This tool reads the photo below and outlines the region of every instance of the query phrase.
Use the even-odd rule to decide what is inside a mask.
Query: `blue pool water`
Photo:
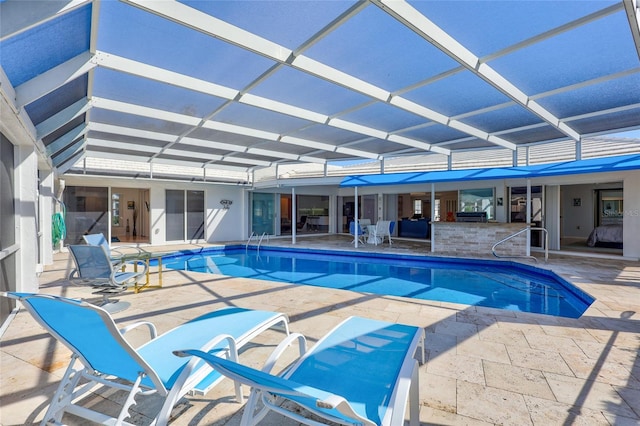
[[[341,251],[262,248],[258,254],[253,250],[238,246],[179,252],[163,258],[163,268],[185,270],[230,276],[317,286],[378,294],[465,304],[575,318],[579,318],[594,299],[551,271],[513,262],[448,258],[430,258],[402,255],[386,255],[377,253],[357,254]]]

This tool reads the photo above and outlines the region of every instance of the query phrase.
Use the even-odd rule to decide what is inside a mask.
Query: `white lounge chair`
[[[237,351],[259,334],[272,327],[281,326],[288,335],[288,319],[284,314],[231,307],[214,311],[196,318],[159,336],[153,324],[145,321],[136,323],[119,330],[107,311],[85,302],[48,295],[17,293],[1,293],[1,295],[19,300],[39,323],[60,342],[72,351],[72,358],[41,424],[60,423],[65,412],[102,424],[128,425],[129,409],[137,403],[136,399],[157,395],[165,399],[153,422],[154,426],[167,424],[172,408],[180,398],[189,392],[205,393],[224,377],[196,358],[190,360],[174,356],[173,351],[186,347],[198,347],[203,350],[217,349],[219,355],[237,361]],[[78,404],[87,394],[98,386],[104,386],[127,392],[126,397],[121,398],[122,407],[115,417]],[[147,326],[152,339],[135,349],[124,337],[125,333],[139,326]],[[236,382],[236,397],[242,399],[240,384]]]
[[[417,327],[356,317],[351,317],[332,330],[279,377],[269,373],[278,357],[295,338],[301,341],[301,352],[305,351],[304,336],[293,333],[278,346],[261,371],[219,357],[201,350],[183,350],[175,353],[181,356],[194,355],[205,360],[221,373],[252,388],[251,396],[244,410],[241,425],[254,425],[261,421],[270,410],[308,425],[322,425],[305,415],[305,411],[315,414],[325,420],[345,425],[403,425],[408,401],[410,404],[410,425],[415,426],[419,424],[418,363],[414,358],[416,354],[424,362],[424,330]]]

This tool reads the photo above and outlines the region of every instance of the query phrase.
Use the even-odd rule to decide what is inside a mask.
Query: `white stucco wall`
[[[624,181],[624,189],[623,193],[624,201],[623,226],[624,231],[623,240],[623,256],[636,259],[640,258],[640,238],[637,237],[640,235],[640,171],[634,171],[626,174]]]
[[[66,186],[90,186],[118,188],[120,192],[126,195],[121,208],[127,215],[126,202],[131,198],[137,189],[149,190],[150,207],[148,220],[149,240],[151,245],[162,245],[184,241],[166,241],[166,217],[165,213],[166,201],[166,189],[205,191],[205,240],[210,243],[241,240],[245,239],[246,233],[246,222],[244,218],[247,214],[244,190],[241,186],[206,183],[158,181],[110,178],[100,178],[78,175],[65,175]],[[220,203],[222,199],[231,200],[232,204],[227,211]],[[121,227],[118,232],[125,228]]]
[[[15,170],[16,224],[16,240],[20,246],[18,253],[17,285],[16,291],[29,292],[38,292],[37,266],[38,262],[38,229],[36,208],[37,204],[38,160],[34,147],[27,145],[20,145],[15,147],[14,154],[16,166]]]
[[[562,237],[587,238],[593,229],[594,225],[594,187],[591,183],[586,185],[566,185],[561,187],[562,209]]]

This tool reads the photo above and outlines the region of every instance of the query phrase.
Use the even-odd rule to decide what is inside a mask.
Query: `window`
[[[485,212],[487,216],[487,219],[495,219],[494,194],[494,188],[483,188],[479,189],[459,190],[460,210],[462,212]]]
[[[121,195],[117,193],[113,193],[115,194],[112,194],[112,226],[121,226],[120,200],[121,196]]]
[[[414,215],[422,215],[422,200],[418,199],[417,199],[413,201],[414,207]]]

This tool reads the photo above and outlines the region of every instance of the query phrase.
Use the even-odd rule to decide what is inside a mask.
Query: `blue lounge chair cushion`
[[[218,310],[198,317],[160,336],[139,348],[138,353],[152,366],[163,382],[166,388],[171,389],[175,380],[189,360],[174,356],[173,350],[186,347],[201,347],[209,341],[212,335],[222,334],[229,335],[237,341],[244,340],[249,332],[253,331],[256,325],[264,322],[275,316],[273,312],[247,309],[235,307],[231,307]],[[205,387],[221,377],[216,371],[210,373],[205,382],[197,385],[197,389],[203,391]],[[226,343],[221,343],[215,348],[227,348]]]
[[[302,360],[301,365],[294,369],[288,379],[301,383],[313,383],[313,387],[344,397],[359,415],[379,424],[384,416],[402,363],[419,327],[373,320],[359,317],[351,317],[313,348],[312,354]],[[382,382],[389,386],[378,386]]]
[[[356,317],[351,317],[343,322],[327,335],[280,377],[220,358],[215,352],[209,354],[199,350],[187,350],[175,351],[178,356],[194,355],[206,360],[218,371],[232,379],[269,393],[284,397],[330,420],[339,419],[340,424],[361,424],[360,416],[378,425],[392,418],[389,404],[399,401],[396,392],[400,378],[407,380],[407,367],[415,364],[414,353],[423,343],[424,331],[417,327]],[[353,417],[337,409],[337,403],[347,403],[357,416]],[[397,405],[394,412],[397,418]]]

